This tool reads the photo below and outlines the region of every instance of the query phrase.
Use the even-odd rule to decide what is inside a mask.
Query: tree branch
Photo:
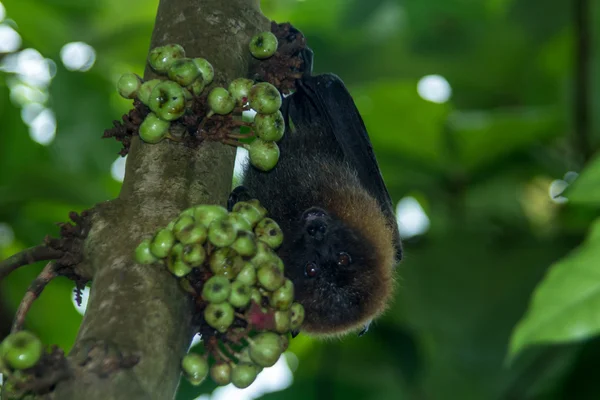
[[[189,346],[194,331],[192,325],[192,302],[167,269],[159,265],[138,265],[133,260],[133,251],[142,238],[150,236],[159,227],[165,225],[183,209],[200,203],[225,204],[231,187],[235,149],[218,143],[206,141],[197,150],[167,140],[155,145],[145,144],[135,136],[130,147],[122,189],[118,199],[97,205],[92,216],[91,227],[85,242],[84,261],[94,273],[88,305],[75,345],[68,358],[73,373],[72,378],[58,383],[51,397],[59,400],[172,399],[180,379],[180,363]],[[150,48],[169,43],[178,43],[184,47],[189,57],[205,57],[215,67],[215,84],[222,85],[235,78],[247,75],[250,57],[247,46],[251,36],[261,31],[269,30],[269,21],[261,15],[257,0],[160,0]],[[140,360],[135,366],[115,368],[108,376],[98,370],[105,360],[112,361],[130,355]],[[113,343],[110,352],[91,351],[94,343]],[[145,79],[153,77],[152,71],[146,69]]]
[[[11,331],[13,333],[22,329],[25,319],[25,318],[33,303],[40,295],[50,281],[58,276],[55,269],[55,265],[53,262],[49,262],[35,280],[32,282],[20,304],[15,315]]]
[[[0,281],[10,274],[12,272],[22,266],[28,265],[40,261],[45,261],[58,259],[64,254],[62,251],[49,248],[44,245],[40,245],[29,248],[6,259],[0,262]]]

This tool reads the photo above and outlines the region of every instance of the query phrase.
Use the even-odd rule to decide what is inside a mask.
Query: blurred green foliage
[[[573,143],[573,81],[575,54],[572,2],[561,0],[370,0],[262,0],[263,13],[279,22],[290,21],[304,33],[315,54],[315,72],[335,72],[346,82],[364,118],[389,189],[396,202],[409,195],[417,199],[431,221],[428,232],[405,239],[406,258],[398,269],[398,292],[393,306],[365,337],[323,342],[302,338],[294,340],[290,349],[300,357],[291,388],[263,396],[267,399],[390,399],[440,400],[600,399],[600,384],[595,375],[600,348],[597,313],[600,289],[600,260],[598,226],[590,227],[598,215],[600,163],[596,160],[565,194],[571,201],[565,203],[551,187],[566,186],[583,167]],[[50,71],[55,70],[45,105],[55,111],[56,137],[48,147],[31,140],[15,91],[19,75],[0,71],[0,219],[5,233],[0,234],[0,259],[41,241],[46,234],[57,234],[56,222],[65,220],[69,210],[79,211],[117,195],[120,185],[109,173],[120,146],[117,142],[99,141],[103,130],[127,111],[131,103],[118,97],[113,87],[120,74],[131,71],[142,74],[158,1],[78,0],[3,0],[8,25],[13,26],[22,38],[22,49],[33,48],[52,61]],[[70,349],[81,319],[71,303],[72,283],[60,279],[50,285],[33,307],[26,324],[45,341]],[[0,285],[0,332],[6,332],[12,314],[29,283],[41,269],[40,265],[18,270]],[[592,54],[589,82],[592,120],[589,145],[596,149],[600,138],[600,52]],[[60,59],[63,45],[77,41],[88,43],[96,51],[94,66],[86,72],[68,70]],[[436,103],[422,99],[416,89],[420,78],[432,74],[444,76],[453,91],[448,102]],[[190,399],[215,388],[207,384],[194,389],[184,381],[177,399]],[[591,27],[600,26],[600,4],[592,2],[587,14]],[[593,29],[592,43],[600,43],[600,31]]]

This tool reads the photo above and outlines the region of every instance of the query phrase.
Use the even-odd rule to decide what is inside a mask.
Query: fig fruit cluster
[[[142,140],[148,143],[158,143],[169,136],[169,131],[172,122],[182,117],[190,107],[194,95],[199,96],[207,85],[211,83],[214,77],[214,71],[212,66],[205,58],[186,58],[184,48],[177,44],[169,44],[151,49],[148,58],[148,63],[155,72],[162,75],[165,79],[155,79],[144,81],[136,74],[128,73],[122,75],[117,84],[117,89],[120,95],[129,99],[137,99],[150,108],[151,112],[146,117],[139,127],[139,135]]]
[[[285,131],[285,122],[281,112],[282,98],[278,89],[268,82],[256,83],[248,78],[237,78],[230,83],[227,89],[220,87],[215,88],[208,94],[208,103],[212,113],[221,114],[229,114],[237,104],[243,111],[252,109],[257,112],[250,127],[254,140],[250,143],[241,144],[249,153],[250,163],[259,170],[268,171],[272,169],[278,161],[280,154],[279,148],[276,142],[282,139]]]
[[[193,99],[207,92],[206,101],[208,108],[205,119],[217,114],[233,118],[234,110],[255,110],[256,114],[250,128],[253,141],[249,143],[234,142],[249,151],[250,164],[265,172],[275,167],[280,155],[279,148],[276,143],[284,136],[285,122],[280,110],[282,97],[279,91],[269,82],[256,82],[246,78],[238,78],[232,81],[227,88],[218,86],[207,89],[214,79],[214,68],[205,58],[187,58],[183,47],[177,44],[169,44],[151,49],[148,58],[148,64],[162,78],[145,81],[134,73],[123,74],[117,84],[118,93],[125,98],[138,100],[151,109],[139,127],[139,136],[146,143],[156,144],[167,138],[179,140],[179,136],[172,127],[173,122],[179,120],[184,114],[192,112]],[[266,59],[276,52],[278,45],[277,38],[270,32],[263,32],[254,36],[250,43],[250,50],[253,56],[259,59]]]
[[[203,336],[205,351],[203,355],[191,353],[182,360],[182,370],[192,384],[198,385],[209,375],[219,386],[231,383],[240,388],[248,387],[263,368],[272,366],[287,347],[289,333],[299,329],[304,319],[304,309],[302,305],[294,301],[294,284],[284,276],[284,264],[275,251],[283,242],[283,233],[277,222],[267,216],[267,211],[257,199],[236,203],[231,212],[218,205],[200,205],[187,209],[165,227],[158,230],[152,238],[144,239],[135,250],[135,260],[140,264],[163,263],[173,275],[182,279],[182,287],[198,297],[196,302],[201,304],[202,319],[214,333],[211,342]],[[193,289],[186,277],[195,269],[205,278],[198,293]],[[215,343],[224,344],[225,352]]]

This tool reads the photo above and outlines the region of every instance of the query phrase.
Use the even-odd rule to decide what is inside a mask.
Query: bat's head
[[[382,225],[375,227],[386,234],[390,232],[383,217],[358,224],[346,215],[316,207],[311,207],[302,213],[294,230],[294,238],[285,245],[282,253],[286,266],[286,274],[294,283],[296,298],[305,308],[306,316],[302,330],[308,333],[318,335],[338,335],[351,331],[364,329],[373,318],[383,311],[391,294],[393,285],[392,270],[392,261],[394,250],[390,235],[382,239],[381,235],[372,235],[372,227],[368,228],[369,223]],[[386,243],[377,243],[382,240]]]

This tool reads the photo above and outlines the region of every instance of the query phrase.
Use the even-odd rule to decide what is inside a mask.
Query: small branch
[[[30,309],[33,303],[40,295],[49,282],[53,279],[58,276],[53,262],[49,262],[38,276],[29,287],[20,304],[15,315],[12,327],[11,332],[16,332],[22,329],[26,316]]]
[[[10,274],[12,272],[22,266],[28,265],[40,261],[57,260],[65,254],[62,251],[53,249],[45,246],[46,245],[41,245],[29,248],[8,258],[0,263],[0,281]]]
[[[246,139],[250,138],[255,137],[255,135],[252,131],[251,133],[245,134],[237,134],[231,133],[227,135],[229,138],[236,139]]]

